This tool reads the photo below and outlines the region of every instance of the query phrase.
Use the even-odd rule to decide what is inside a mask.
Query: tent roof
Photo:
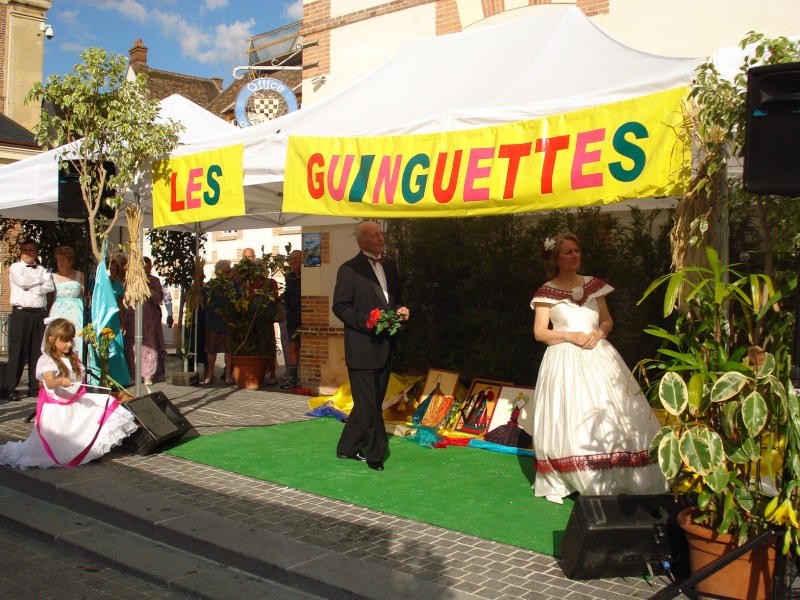
[[[244,174],[246,216],[201,224],[204,230],[233,229],[342,222],[341,218],[282,214],[282,187],[289,135],[342,137],[376,135],[400,135],[470,129],[526,120],[632,98],[689,84],[699,59],[655,56],[629,48],[605,33],[575,7],[540,16],[444,36],[414,41],[393,58],[346,89],[308,107],[255,126],[242,129],[229,128],[220,133],[202,133],[176,148],[172,156],[186,155],[236,144],[244,144]],[[0,200],[0,216],[10,216],[4,207],[17,207],[42,202],[56,202],[56,175],[37,175],[33,184],[28,176],[8,182],[5,169],[21,166],[34,158],[0,169],[0,183],[6,191],[24,183],[27,192],[13,191]],[[150,201],[145,202],[146,213],[151,213]]]
[[[661,57],[631,49],[604,32],[575,7],[540,16],[458,33],[414,41],[389,61],[347,88],[311,106],[258,125],[209,138],[174,151],[177,156],[240,143],[245,145],[245,187],[282,182],[289,135],[334,137],[417,134],[479,128],[531,119],[628,99],[689,84],[700,59]]]
[[[5,192],[0,200],[0,218],[18,218],[36,220],[58,220],[58,180],[57,157],[68,149],[68,145],[1,167],[0,172],[0,184]],[[233,129],[232,125],[202,108],[193,102],[177,94],[160,101],[159,121],[170,119],[184,124],[185,129],[180,134],[180,144],[187,144],[214,133],[218,134]]]

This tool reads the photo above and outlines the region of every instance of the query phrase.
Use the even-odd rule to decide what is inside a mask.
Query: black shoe
[[[28,389],[27,394],[28,397],[38,397],[39,393],[39,389]]]
[[[21,396],[16,392],[9,392],[7,396],[7,401],[15,402],[21,400]]]
[[[359,451],[354,454],[356,455],[350,456],[346,454],[340,453],[337,452],[337,458],[342,459],[348,459],[348,458],[360,461],[365,461],[367,460],[365,456]]]
[[[297,378],[293,378],[288,380],[280,385],[280,389],[287,390],[293,389],[299,387],[299,381]]]
[[[368,467],[374,470],[378,471],[382,471],[384,470],[384,466],[383,462],[375,462],[367,461],[367,463]]]

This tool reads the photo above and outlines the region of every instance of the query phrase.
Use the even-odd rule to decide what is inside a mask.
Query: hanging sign
[[[153,227],[159,227],[245,215],[243,180],[243,145],[235,145],[210,151],[153,162]]]
[[[250,81],[238,94],[234,107],[234,113],[239,127],[243,128],[258,124],[297,110],[298,104],[295,94],[286,84],[276,79],[264,77]]]
[[[478,129],[406,136],[332,138],[293,136],[289,138],[284,190],[284,210],[288,212],[353,217],[425,217],[482,215],[547,210],[613,203],[630,198],[681,195],[688,176],[690,150],[688,142],[679,135],[688,88],[681,88],[632,99],[534,120]]]

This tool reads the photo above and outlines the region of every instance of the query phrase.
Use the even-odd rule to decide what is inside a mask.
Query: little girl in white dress
[[[118,401],[108,394],[87,393],[82,383],[83,368],[72,348],[75,331],[74,325],[67,319],[55,318],[46,329],[44,351],[36,366],[36,378],[45,385],[40,387],[37,405],[35,425],[29,437],[24,441],[10,442],[0,446],[0,464],[25,469],[32,467],[77,466],[102,456],[137,429],[133,415],[119,405]]]

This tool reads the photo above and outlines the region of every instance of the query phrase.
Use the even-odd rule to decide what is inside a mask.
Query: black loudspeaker
[[[58,217],[64,219],[86,219],[88,215],[83,198],[77,170],[72,163],[68,163],[67,169],[59,169],[58,190]],[[112,218],[115,211],[103,203],[99,212],[108,218]],[[113,162],[105,161],[104,167],[110,176],[116,173],[116,168]],[[115,190],[105,187],[102,197],[104,199],[115,196]]]
[[[579,496],[574,504],[561,545],[562,569],[569,579],[596,579],[610,577],[639,577],[649,573],[648,564],[655,574],[666,573],[665,562],[669,562],[669,570],[677,576],[689,576],[688,548],[684,532],[677,524],[677,514],[688,505],[686,501],[676,503],[672,496],[645,495],[641,496]]]
[[[139,424],[139,429],[126,440],[126,445],[131,446],[134,451],[141,455],[146,455],[168,441],[176,439],[188,432],[193,426],[184,418],[163,392],[155,392],[125,402],[121,405],[129,410],[134,416]]]
[[[800,62],[755,67],[748,70],[746,105],[747,109],[745,135],[743,183],[745,191],[757,194],[770,194],[800,197]]]

